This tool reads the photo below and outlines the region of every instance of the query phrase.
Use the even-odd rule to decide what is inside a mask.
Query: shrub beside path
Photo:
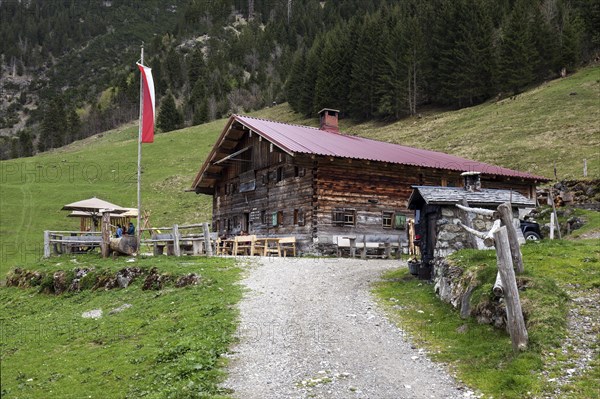
[[[425,352],[412,346],[402,331],[387,319],[371,297],[370,286],[384,271],[396,268],[402,264],[396,260],[313,259],[305,258],[261,258],[261,261],[251,260],[243,284],[249,289],[239,305],[241,321],[238,331],[240,341],[230,353],[229,376],[223,387],[233,390],[233,396],[240,399],[265,398],[371,398],[375,399],[398,398],[455,398],[476,397],[473,392],[460,386],[441,366],[429,360]]]

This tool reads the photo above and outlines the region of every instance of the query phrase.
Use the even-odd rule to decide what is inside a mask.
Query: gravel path
[[[422,350],[414,348],[403,336],[403,332],[387,320],[374,302],[369,292],[371,284],[385,271],[399,266],[399,261],[387,261],[339,259],[263,258],[259,261],[251,259],[247,277],[243,282],[249,289],[240,305],[241,323],[238,331],[240,342],[230,355],[229,377],[224,386],[234,391],[234,396],[241,399],[264,398],[371,398],[376,399],[397,398],[463,398],[472,396],[472,391],[464,390],[438,365],[430,361]]]

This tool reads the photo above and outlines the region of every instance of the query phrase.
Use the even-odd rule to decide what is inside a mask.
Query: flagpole
[[[137,224],[136,229],[137,247],[137,251],[139,255],[141,248],[141,227],[140,223],[141,219],[141,168],[142,136],[143,105],[143,78],[140,73],[140,105],[139,120],[138,143],[138,151],[137,174]],[[142,41],[141,50],[141,60],[140,62],[143,66],[144,62],[144,46]]]

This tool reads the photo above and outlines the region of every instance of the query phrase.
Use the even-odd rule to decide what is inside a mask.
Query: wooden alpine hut
[[[528,198],[535,198],[537,184],[546,178],[442,153],[388,143],[341,133],[338,128],[338,110],[324,109],[319,112],[320,128],[295,125],[240,115],[231,116],[193,182],[192,189],[198,194],[212,195],[213,201],[213,230],[224,236],[244,233],[275,237],[296,236],[300,252],[321,253],[333,253],[341,240],[351,238],[360,243],[398,243],[402,246],[407,244],[406,217],[412,215],[407,202],[413,190],[412,186],[434,186],[459,187],[463,185],[461,173],[467,171],[480,172],[482,181],[487,188],[508,189],[518,192]]]

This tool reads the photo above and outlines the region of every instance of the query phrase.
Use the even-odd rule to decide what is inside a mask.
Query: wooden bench
[[[334,236],[333,240],[337,247],[337,256],[340,257],[347,251],[350,257],[356,257],[357,251],[360,251],[360,256],[362,259],[371,258],[390,258],[391,254],[392,248],[397,248],[399,250],[399,243],[379,242],[375,242],[371,241],[367,242],[358,242],[355,236]]]
[[[288,251],[292,250],[292,256],[296,257],[296,238],[294,237],[285,237],[279,239],[278,244],[280,252],[280,254],[283,253],[283,256],[286,257]]]

